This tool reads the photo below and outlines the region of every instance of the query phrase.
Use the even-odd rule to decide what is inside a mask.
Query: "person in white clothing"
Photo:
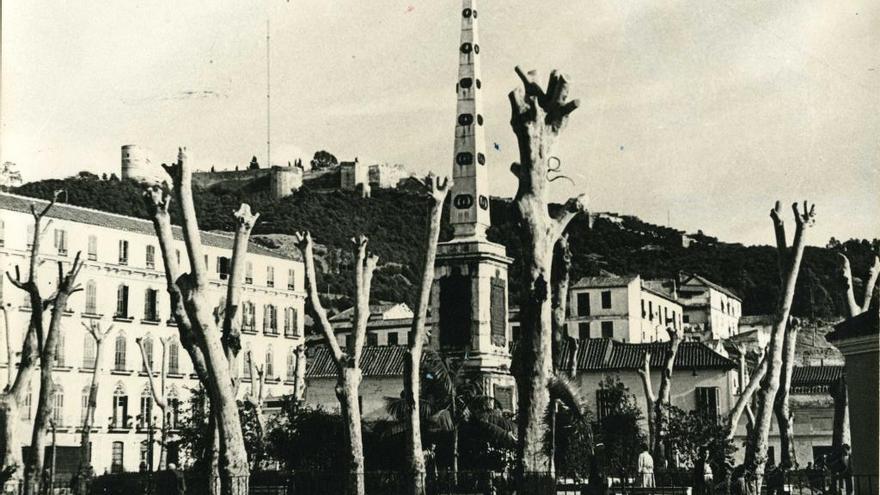
[[[638,472],[641,478],[641,487],[655,487],[654,476],[654,462],[652,457],[648,450],[647,445],[642,445],[642,451],[638,457]]]

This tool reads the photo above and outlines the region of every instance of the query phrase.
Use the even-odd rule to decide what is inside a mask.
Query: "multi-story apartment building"
[[[715,340],[728,338],[738,334],[739,320],[742,315],[742,299],[730,290],[712,282],[704,277],[694,274],[680,274],[677,289],[678,300],[684,308],[684,320],[685,328],[694,339],[703,340]]]
[[[167,393],[172,431],[184,414],[189,392],[199,385],[186,352],[181,348],[170,312],[162,256],[150,221],[57,203],[44,220],[45,231],[41,239],[39,285],[44,295],[49,296],[57,282],[57,261],[69,267],[78,251],[85,264],[77,281],[84,289],[70,297],[67,315],[62,322],[54,377],[56,386],[52,414],[57,431],[57,449],[70,459],[79,444],[91,378],[96,365],[95,343],[83,326],[98,323],[105,329],[113,327],[102,346],[102,362],[98,365],[100,384],[92,441],[92,464],[96,472],[134,470],[147,460],[149,431],[159,423],[150,392],[146,370],[137,340],[143,337],[146,357],[157,375],[164,358],[167,371]],[[249,355],[264,369],[267,396],[290,393],[295,375],[295,347],[303,343],[304,272],[302,264],[252,243],[246,258],[246,275],[243,293],[243,351],[236,366],[241,366],[243,381],[250,381]],[[14,195],[0,193],[0,269],[14,273],[16,265],[27,271],[33,229],[32,204],[41,209],[47,202]],[[201,235],[210,284],[219,309],[225,294],[233,237],[204,231]],[[8,283],[0,285],[0,294],[8,316],[12,349],[19,349],[30,318],[26,294]],[[39,383],[34,378],[19,426],[22,439],[29,439]],[[176,247],[174,256],[182,271],[188,271],[188,259],[180,230],[175,227]],[[169,461],[182,461],[172,447],[168,454]],[[19,357],[3,358],[4,368]],[[155,447],[153,460],[157,463],[159,449]],[[6,384],[6,373],[1,373],[0,383]],[[162,339],[168,339],[164,357]]]
[[[667,327],[672,327],[678,330],[682,328],[682,307],[672,296],[645,284],[640,276],[619,276],[611,274],[604,274],[597,277],[585,277],[572,284],[569,290],[569,316],[567,322],[569,335],[578,339],[599,338],[610,338],[623,342],[637,343],[668,340]]]

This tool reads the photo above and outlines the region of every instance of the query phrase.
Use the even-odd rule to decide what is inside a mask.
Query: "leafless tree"
[[[97,399],[101,377],[103,373],[103,363],[102,359],[105,339],[108,334],[113,330],[114,326],[110,325],[106,330],[102,330],[100,323],[93,320],[89,324],[81,323],[87,332],[93,339],[95,344],[92,374],[86,410],[82,422],[82,429],[80,447],[80,463],[78,473],[80,482],[77,487],[78,493],[85,495],[86,489],[84,482],[91,474],[91,442],[90,437],[94,424],[94,416],[97,405]]]
[[[551,216],[548,202],[549,174],[560,167],[553,165],[553,147],[570,114],[580,103],[576,100],[568,100],[569,84],[565,76],[554,70],[550,75],[546,91],[537,83],[534,71],[526,74],[517,66],[516,71],[524,86],[509,93],[512,112],[511,126],[518,141],[520,154],[519,161],[511,166],[511,170],[518,180],[518,187],[514,202],[520,217],[521,236],[524,243],[522,260],[524,296],[521,302],[521,341],[514,356],[519,399],[517,471],[520,476],[527,472],[545,472],[552,467],[551,459],[543,445],[547,432],[545,415],[550,405],[550,392],[548,386],[553,375],[552,337],[551,275],[554,246],[574,216],[585,210],[585,196],[570,199],[562,209]]]
[[[252,352],[247,350],[248,358],[249,371],[251,382],[250,392],[246,395],[246,400],[254,410],[254,414],[257,422],[257,427],[261,439],[266,433],[266,428],[265,417],[263,409],[264,395],[265,375],[266,365],[256,366]],[[261,459],[257,458],[254,462],[255,467],[260,465]]]
[[[367,251],[368,240],[366,236],[361,235],[353,239],[356,258],[355,273],[355,302],[351,337],[347,343],[347,349],[343,350],[338,343],[332,326],[320,301],[317,285],[312,236],[309,232],[296,233],[296,243],[304,258],[306,273],[306,289],[313,316],[324,336],[325,342],[338,371],[338,378],[335,390],[346,425],[351,452],[350,463],[350,478],[348,492],[352,495],[363,495],[365,490],[364,479],[364,463],[360,408],[358,391],[362,378],[360,365],[370,311],[369,300],[372,277],[379,258]]]
[[[666,327],[670,338],[669,348],[665,351],[664,364],[661,374],[660,388],[655,396],[651,379],[651,369],[650,364],[651,354],[646,351],[642,369],[637,370],[641,379],[646,400],[649,437],[649,441],[656,461],[662,466],[666,458],[666,446],[664,442],[666,424],[668,423],[668,412],[670,404],[672,378],[676,356],[681,343],[681,333],[672,327]]]
[[[159,339],[162,347],[159,370],[159,384],[156,383],[151,354],[147,352],[143,338],[137,338],[136,341],[139,347],[141,354],[144,368],[148,376],[148,382],[153,402],[160,412],[159,470],[165,469],[166,455],[166,449],[168,441],[168,427],[167,423],[168,413],[168,401],[166,391],[167,367],[167,349],[172,339],[171,335]],[[147,418],[147,421],[152,421],[152,418]]]
[[[210,292],[192,192],[192,170],[185,149],[180,148],[176,165],[162,165],[172,180],[173,193],[181,211],[183,220],[183,235],[191,273],[181,274],[176,260],[169,211],[172,193],[167,184],[149,186],[145,195],[162,253],[173,316],[176,322],[182,345],[187,351],[208,394],[211,406],[210,420],[214,423],[215,443],[214,455],[218,456],[220,491],[225,495],[247,494],[249,484],[249,468],[235,394],[235,361],[241,348],[240,335],[241,318],[237,302],[243,276],[249,236],[258,215],[252,214],[246,203],[235,213],[236,225],[223,323],[220,329],[213,313],[213,305],[209,299]],[[219,487],[211,486],[213,492]]]
[[[752,406],[755,391],[759,388],[761,381],[766,373],[767,367],[766,349],[762,350],[758,358],[758,365],[752,371],[747,385],[745,381],[746,373],[746,362],[745,349],[741,347],[739,353],[740,354],[739,361],[740,392],[735,403],[728,416],[728,430],[727,439],[733,439],[741,417],[744,412],[747,416],[747,432],[750,432],[754,426],[754,413]],[[748,450],[749,445],[745,446]]]
[[[296,362],[295,363],[294,391],[293,396],[294,400],[298,402],[303,400],[306,386],[305,374],[306,370],[306,357],[304,347],[301,343],[294,350]]]
[[[799,211],[797,203],[792,205],[796,226],[793,244],[790,250],[787,245],[784,224],[781,215],[781,206],[778,201],[771,213],[774,226],[779,254],[781,289],[774,316],[774,322],[767,353],[767,370],[758,389],[755,417],[755,428],[748,440],[747,455],[745,462],[747,481],[750,486],[761,486],[764,477],[768,446],[768,439],[778,392],[783,379],[783,368],[786,352],[786,338],[790,335],[789,324],[790,311],[805,244],[805,230],[815,222],[815,207],[804,203],[803,211]],[[786,432],[780,432],[782,441],[788,441],[783,436]],[[794,339],[790,339],[789,346],[793,346]]]
[[[424,495],[426,488],[426,468],[424,460],[421,435],[420,408],[420,365],[422,360],[423,348],[427,339],[426,319],[434,277],[435,262],[440,232],[443,207],[450,186],[448,178],[438,179],[431,174],[428,178],[427,184],[431,199],[431,205],[425,249],[425,256],[421,279],[418,303],[413,320],[405,363],[403,397],[405,401],[408,431],[406,436],[407,448],[407,459],[411,477],[411,494],[416,495]]]
[[[52,200],[41,210],[37,211],[35,206],[31,204],[31,213],[34,219],[33,235],[31,242],[27,281],[22,281],[19,267],[15,266],[15,275],[5,273],[11,283],[27,292],[30,311],[30,318],[27,330],[23,337],[18,369],[0,397],[0,420],[3,432],[2,468],[0,468],[0,479],[5,480],[22,474],[21,442],[19,438],[17,425],[23,403],[28,393],[28,388],[37,365],[44,337],[44,313],[53,303],[48,299],[44,300],[39,289],[40,246],[42,237],[51,220],[43,224],[44,218],[56,201],[59,192],[56,192]],[[7,351],[9,355],[9,372],[13,371],[10,331],[7,327]]]

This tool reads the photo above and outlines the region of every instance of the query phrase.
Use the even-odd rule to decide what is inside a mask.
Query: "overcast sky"
[[[591,195],[590,209],[626,213],[691,231],[701,229],[729,242],[772,243],[772,228],[767,214],[774,201],[815,200],[819,217],[809,242],[823,245],[829,237],[880,237],[880,1],[705,2],[571,1],[564,8],[527,0],[482,1],[479,7],[485,114],[493,195],[512,196],[516,186],[507,168],[517,158],[506,93],[519,83],[512,68],[564,71],[572,82],[571,94],[582,100],[555,150],[574,185],[556,180],[550,190],[557,201],[582,191]],[[341,158],[403,163],[413,171],[451,174],[461,2],[454,0],[329,0],[173,2],[71,0],[63,2],[4,2],[2,34],[2,160],[16,161],[27,181],[72,175],[81,170],[119,173],[120,145],[134,143],[148,147],[155,162],[174,160],[177,146],[186,145],[201,168],[244,166],[254,154],[265,164],[266,116],[266,20],[271,18],[272,159],[280,164],[325,148]]]

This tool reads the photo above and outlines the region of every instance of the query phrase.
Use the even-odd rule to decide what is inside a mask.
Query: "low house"
[[[371,304],[367,326],[366,345],[372,346],[399,345],[407,345],[409,333],[414,315],[413,311],[404,303],[382,302],[377,304]],[[354,308],[349,308],[333,316],[329,320],[334,329],[339,344],[344,347],[351,335],[354,312]]]

